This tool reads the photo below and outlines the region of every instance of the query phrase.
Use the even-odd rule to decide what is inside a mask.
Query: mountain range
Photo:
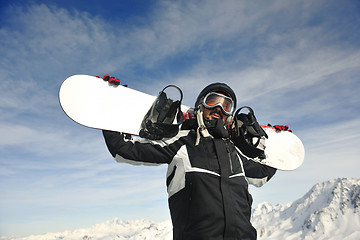
[[[264,240],[281,239],[286,240],[311,239],[322,240],[320,239],[333,240],[343,239],[350,240],[360,240],[360,179],[353,179],[340,178],[316,184],[301,198],[291,203],[284,205],[272,205],[265,202],[260,204],[253,210],[251,219],[252,223],[258,232],[258,240]],[[95,225],[89,228],[67,231],[59,233],[49,233],[42,235],[30,236],[22,238],[4,237],[0,237],[0,240],[126,240],[172,240],[172,228],[171,221],[167,221],[159,223],[146,220],[142,220],[126,221],[118,219],[114,219],[109,221]]]
[[[340,239],[355,240],[360,240],[360,179],[341,179],[339,178],[317,184],[310,189],[303,197],[290,204],[273,206],[267,203],[259,204],[257,208],[253,211],[252,222],[258,233],[258,239],[265,239],[269,240],[276,239],[284,239],[288,240],[297,239],[314,239],[318,240],[325,239],[329,240],[331,239],[336,240]]]

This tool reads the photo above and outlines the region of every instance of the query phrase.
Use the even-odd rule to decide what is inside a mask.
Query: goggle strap
[[[203,120],[203,108],[204,108],[201,104],[198,109],[197,109],[195,113],[196,115],[197,123],[198,121],[197,136],[195,146],[199,145],[200,141],[201,134],[204,137],[210,137],[210,135],[207,129]]]

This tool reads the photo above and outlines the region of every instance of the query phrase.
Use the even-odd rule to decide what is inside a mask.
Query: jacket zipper
[[[225,141],[225,144],[228,157],[229,158],[230,168],[231,173],[235,173],[233,172],[233,168],[232,161],[230,151],[228,146],[228,142]]]

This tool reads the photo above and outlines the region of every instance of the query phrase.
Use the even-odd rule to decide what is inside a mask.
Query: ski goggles
[[[219,106],[222,110],[222,112],[226,115],[232,115],[232,114],[234,110],[234,103],[232,99],[231,98],[221,94],[214,92],[210,92],[204,97],[203,102],[204,107],[205,107],[209,109],[215,108]]]

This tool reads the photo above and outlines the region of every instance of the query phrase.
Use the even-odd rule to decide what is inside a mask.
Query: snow
[[[301,239],[308,240],[313,239],[320,240],[324,239],[331,240],[336,240],[340,239],[349,240],[356,240],[360,239],[360,179],[352,179],[340,178],[316,184],[301,198],[291,203],[284,205],[279,204],[273,205],[265,202],[258,205],[253,211],[251,220],[258,233],[258,239],[261,240],[265,239],[270,240],[279,239],[290,240]],[[115,219],[102,223],[98,224],[86,229],[81,229],[59,233],[49,233],[42,235],[35,235],[22,238],[0,237],[0,240],[93,240],[168,240],[172,239],[172,226],[170,221],[159,223],[146,220],[124,221],[119,219]]]
[[[60,233],[49,233],[42,235],[34,235],[22,238],[6,238],[2,239],[0,236],[0,240],[125,240],[172,240],[172,228],[171,221],[168,221],[160,223],[155,223],[151,221],[145,220],[141,220],[125,221],[118,219],[114,219],[103,223],[97,224],[92,227],[85,229],[80,229],[71,231],[67,231]]]
[[[297,239],[360,239],[360,179],[334,179],[329,181],[317,184],[301,198],[291,204],[284,206],[272,206],[266,203],[262,203],[253,211],[252,222],[258,233],[258,239],[287,239],[285,240]]]

